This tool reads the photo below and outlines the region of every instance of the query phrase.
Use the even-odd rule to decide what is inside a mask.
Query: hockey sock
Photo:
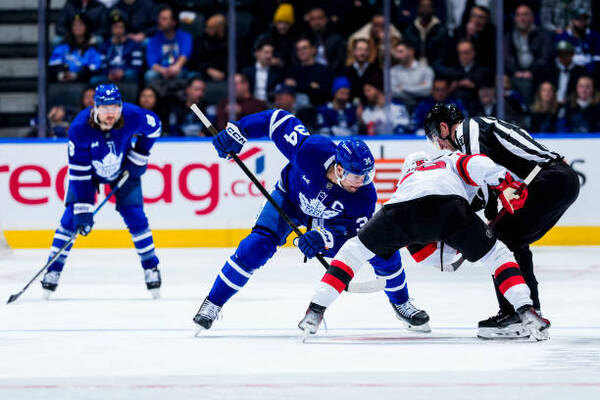
[[[386,279],[386,285],[384,289],[385,293],[391,302],[397,304],[403,304],[409,300],[409,296],[405,273],[403,266],[399,266],[401,267],[394,273],[390,275],[381,275],[376,272],[377,276],[381,278]]]
[[[504,296],[513,306],[516,309],[524,305],[532,305],[533,303],[530,298],[530,291],[522,276],[518,265],[514,262],[506,262],[496,269],[494,276],[494,280],[499,290]]]
[[[65,245],[70,239],[74,232],[67,229],[60,225],[55,232],[53,240],[52,245],[48,259],[52,258],[58,251],[61,247]],[[67,247],[55,261],[48,267],[48,271],[56,271],[61,272],[63,268],[65,263],[73,244],[72,244]]]
[[[243,269],[241,266],[234,261],[235,256],[234,256],[227,260],[216,279],[208,296],[209,300],[218,306],[222,306],[247,283],[252,274]]]
[[[350,267],[340,260],[334,259],[331,263],[330,267],[322,278],[312,299],[312,302],[324,307],[329,307],[337,298],[346,287],[354,275],[354,271]]]
[[[148,269],[157,266],[159,262],[157,257],[155,254],[155,247],[151,230],[148,228],[144,230],[135,234],[132,233],[132,239],[137,252],[140,258],[143,269]]]

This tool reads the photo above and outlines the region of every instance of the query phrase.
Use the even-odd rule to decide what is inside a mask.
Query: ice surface
[[[431,317],[432,334],[416,334],[403,331],[383,293],[365,294],[344,294],[326,313],[327,328],[303,345],[299,340],[296,325],[303,316],[313,290],[324,270],[316,263],[302,264],[296,249],[282,249],[223,310],[223,318],[196,338],[192,318],[231,249],[158,249],[163,279],[162,299],[153,301],[145,286],[135,250],[73,250],[55,295],[48,301],[41,300],[41,288],[37,282],[13,305],[0,305],[0,399],[339,399],[522,399],[599,399],[600,391],[600,248],[534,248],[544,315],[552,321],[550,342],[495,342],[476,340],[476,322],[496,312],[496,303],[490,278],[485,270],[468,264],[452,275],[406,263],[410,290],[416,305],[427,310]],[[18,292],[43,263],[47,251],[17,250],[12,257],[0,259],[0,300],[5,302],[11,293]],[[365,270],[357,279],[371,279]]]

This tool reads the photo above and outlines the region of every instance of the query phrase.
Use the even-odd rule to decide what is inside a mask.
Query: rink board
[[[264,199],[256,188],[235,163],[218,158],[209,140],[202,139],[186,140],[161,139],[153,148],[148,172],[143,176],[143,186],[148,217],[159,247],[234,247],[251,227]],[[64,208],[63,204],[67,179],[67,141],[0,141],[0,185],[5,189],[0,192],[0,224],[10,245],[16,248],[36,248],[48,246]],[[579,198],[558,224],[539,244],[546,245],[600,245],[600,215],[594,202],[600,195],[600,182],[594,172],[600,171],[600,140],[591,135],[541,136],[540,141],[563,154],[578,173],[583,184]],[[422,138],[414,136],[366,140],[376,158],[377,170],[375,181],[380,202],[386,201],[393,192],[404,157],[412,152],[432,150]],[[269,140],[255,140],[247,143],[240,157],[267,188],[272,189],[286,160]],[[120,217],[110,205],[98,214],[93,232],[89,237],[78,239],[77,247],[131,247],[131,240]]]

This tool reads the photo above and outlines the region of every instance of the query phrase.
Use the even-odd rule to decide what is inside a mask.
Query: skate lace
[[[208,317],[213,320],[219,319],[220,315],[220,307],[214,304],[207,299],[205,299],[200,308],[199,313],[204,316]]]
[[[60,272],[56,271],[49,271],[51,272],[47,272],[44,276],[43,281],[47,283],[57,284],[60,277]]]
[[[409,318],[413,316],[419,312],[420,310],[415,307],[411,302],[410,300],[403,304],[395,304],[396,309],[404,316],[408,317]]]

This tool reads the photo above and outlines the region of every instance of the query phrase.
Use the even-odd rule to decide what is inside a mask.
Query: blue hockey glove
[[[92,213],[93,206],[88,204],[75,204],[74,209],[74,213],[73,218],[75,229],[83,236],[87,236],[90,232],[94,223],[93,218],[93,211]]]
[[[233,152],[235,154],[239,153],[247,140],[236,125],[230,122],[229,121],[225,129],[221,131],[213,138],[212,143],[217,151],[219,157],[224,158],[229,158],[229,153]]]
[[[146,172],[149,155],[145,155],[130,149],[124,164],[124,168],[129,172],[131,178],[139,178]]]
[[[333,247],[334,242],[332,233],[325,229],[321,228],[317,228],[316,230],[311,230],[300,236],[298,243],[298,247],[305,256],[309,258],[313,258],[319,253],[325,250]]]

